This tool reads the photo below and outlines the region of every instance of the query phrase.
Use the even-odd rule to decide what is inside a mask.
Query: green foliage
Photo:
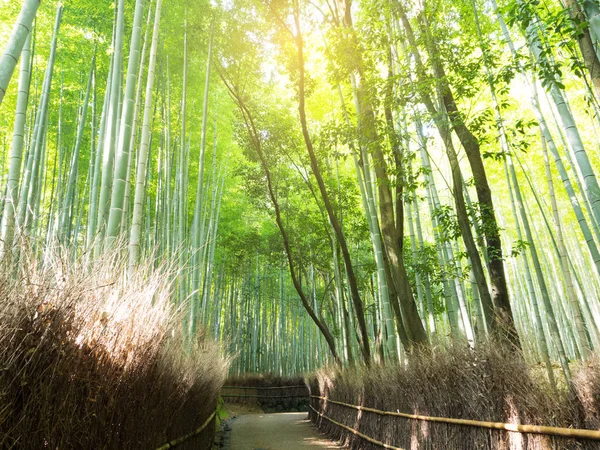
[[[453,209],[449,206],[442,205],[434,210],[433,215],[435,218],[438,225],[437,230],[442,244],[448,242],[452,242],[460,237],[460,231],[456,215]]]
[[[482,0],[399,2],[371,0],[362,3],[289,1],[204,0],[197,2],[168,2],[163,13],[153,105],[144,218],[144,251],[160,261],[179,254],[176,301],[188,309],[191,280],[198,249],[190,248],[198,179],[204,180],[201,214],[207,229],[211,212],[218,218],[217,233],[201,244],[203,264],[201,277],[205,326],[226,340],[230,334],[257,342],[249,353],[240,349],[240,367],[255,369],[266,361],[281,333],[298,345],[305,340],[318,347],[322,337],[304,313],[285,267],[284,246],[266,184],[267,165],[302,286],[339,345],[345,340],[355,346],[355,329],[346,336],[344,309],[349,310],[347,276],[304,141],[298,113],[299,75],[295,12],[302,31],[305,68],[307,126],[331,205],[345,235],[374,340],[385,308],[380,307],[378,267],[374,252],[375,233],[362,200],[355,161],[362,181],[370,177],[376,213],[375,229],[383,234],[381,201],[392,202],[393,231],[402,230],[405,236],[383,236],[404,243],[403,256],[413,293],[425,290],[424,278],[430,282],[435,321],[445,324],[444,284],[467,284],[471,272],[456,215],[447,159],[436,125],[449,126],[469,198],[468,217],[482,257],[505,260],[510,292],[520,292],[523,251],[533,244],[518,239],[503,168],[507,155],[519,155],[536,192],[523,189],[526,200],[537,195],[543,208],[548,184],[541,156],[539,124],[529,109],[529,82],[538,80],[545,91],[564,90],[586,149],[597,148],[597,97],[585,84],[590,77],[576,41],[590,24],[583,18],[574,19],[561,4],[530,0],[504,0],[499,11],[517,48],[516,56],[508,49],[493,6]],[[57,205],[62,202],[75,140],[85,82],[94,48],[98,54],[94,88],[96,136],[92,134],[91,114],[85,129],[72,210],[79,216],[79,228],[69,241],[78,255],[91,251],[85,234],[87,212],[91,207],[89,187],[109,69],[116,1],[71,0],[66,4],[51,95],[41,174],[41,200],[33,236],[42,247],[51,244]],[[43,2],[36,22],[34,63],[26,131],[29,143],[48,56],[56,0]],[[556,196],[570,252],[570,261],[580,281],[590,261],[577,248],[583,244],[569,197],[557,182]],[[0,117],[0,173],[6,179],[17,91],[13,82],[2,106]],[[208,162],[200,174],[200,143],[210,24],[215,25],[205,161],[211,160],[215,141],[215,169]],[[483,158],[496,209],[485,206],[460,127],[464,123]],[[539,89],[539,104],[562,156],[577,152],[575,163],[586,152],[573,146],[560,120],[552,120],[555,109]],[[585,218],[595,225],[586,205],[595,199],[577,184],[580,170],[564,160]],[[530,211],[541,246],[551,248],[557,230],[545,226],[537,209]],[[0,43],[5,44],[18,11],[18,1],[9,0],[3,9]],[[134,2],[126,1],[124,54],[128,60]],[[407,201],[420,228],[413,243],[408,240]],[[503,242],[514,242],[509,253],[490,247],[488,236],[499,233]],[[183,58],[184,36],[188,44],[187,97],[183,99]],[[313,367],[298,348],[287,368]],[[598,289],[598,280],[579,288],[578,297]],[[592,168],[583,178],[589,178],[599,165],[598,156],[589,151]],[[440,96],[451,91],[455,105],[445,104]],[[138,136],[131,148],[138,152],[140,123],[133,124]],[[421,149],[429,156],[430,166],[421,165]],[[387,173],[376,164],[380,149]],[[449,124],[446,107],[458,110]],[[452,248],[454,259],[446,262],[444,250]],[[260,154],[248,129],[260,138]],[[187,109],[185,136],[182,113],[184,100]],[[147,62],[143,62],[142,84],[147,78]],[[570,322],[573,311],[561,304]],[[400,6],[408,10],[405,19],[400,16]],[[469,319],[473,319],[472,304],[467,305]],[[183,230],[178,233],[181,206]],[[110,112],[116,124],[120,112]],[[132,169],[131,190],[137,180]],[[392,198],[381,197],[387,187]],[[519,322],[532,325],[530,316]],[[124,240],[130,223],[123,225]]]

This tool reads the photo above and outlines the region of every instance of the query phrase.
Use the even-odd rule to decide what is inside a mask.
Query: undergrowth
[[[93,262],[64,260],[58,253],[45,257],[42,264],[22,253],[19,263],[4,263],[0,268],[0,297],[3,305],[0,311],[0,449],[152,449],[195,429],[216,409],[218,394],[227,372],[227,362],[220,354],[216,344],[200,336],[185,340],[181,333],[181,320],[170,302],[169,268],[156,269],[150,264],[142,265],[132,275],[126,276],[126,262],[115,252]],[[209,448],[214,429],[210,428],[189,443],[190,448]]]

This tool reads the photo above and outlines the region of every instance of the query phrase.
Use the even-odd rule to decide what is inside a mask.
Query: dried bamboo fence
[[[283,411],[306,410],[309,402],[309,391],[306,385],[297,383],[293,385],[273,386],[264,386],[256,385],[252,386],[236,385],[224,385],[221,391],[221,396],[225,402],[243,404],[260,407],[267,411]]]
[[[566,448],[600,448],[600,430],[579,429],[560,427],[495,422],[450,418],[412,414],[390,411],[384,411],[373,408],[336,401],[325,397],[311,395],[310,415],[313,422],[319,422],[319,418],[326,421],[376,447],[392,450],[404,450],[404,447],[398,447],[370,436],[361,432],[353,427],[337,421],[323,412],[327,410],[328,405],[341,406],[348,409],[358,411],[354,427],[361,423],[360,413],[365,412],[370,414],[418,421],[479,428],[489,430],[502,431],[521,434],[534,434],[549,437],[558,437],[567,438],[571,441]],[[425,448],[449,448],[446,443],[441,443],[437,446]],[[562,448],[553,444],[549,448]],[[314,400],[318,401],[317,408],[313,404]],[[379,434],[385,434],[385,430],[381,429]],[[588,441],[584,444],[580,441]],[[541,448],[547,448],[544,444]]]
[[[333,439],[339,439],[352,450],[406,449],[421,450],[600,450],[600,360],[596,357],[574,367],[571,387],[552,390],[538,368],[529,366],[510,351],[498,346],[490,346],[472,350],[455,347],[439,349],[429,355],[422,355],[403,366],[376,366],[368,368],[325,368],[306,380],[311,389],[310,418],[315,425]]]

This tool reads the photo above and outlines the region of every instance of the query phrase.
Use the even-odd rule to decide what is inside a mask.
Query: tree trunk
[[[489,260],[488,268],[490,277],[491,296],[494,307],[494,319],[491,324],[492,331],[499,334],[502,338],[506,337],[510,343],[519,348],[520,344],[509,299],[506,277],[504,268],[502,247],[491,192],[481,154],[478,140],[465,125],[462,115],[458,109],[451,89],[447,82],[445,71],[436,55],[430,55],[436,79],[440,80],[440,93],[442,101],[451,124],[467,155],[475,183],[478,199],[483,232],[486,241]],[[419,72],[424,73],[424,67],[417,50],[417,46],[413,31],[403,6],[398,2],[400,16],[415,57]],[[421,16],[421,26],[424,34],[428,35],[428,27]],[[432,53],[431,44],[427,49]]]
[[[590,34],[589,26],[585,26],[581,27],[582,23],[587,22],[584,14],[577,0],[565,0],[565,6],[569,13],[574,27],[580,27],[580,31],[577,35],[577,40],[584,62],[589,73],[593,88],[597,99],[600,100],[600,62]]]
[[[299,79],[298,83],[299,91],[299,112],[303,136],[310,158],[312,171],[317,181],[321,195],[331,223],[334,230],[341,249],[347,275],[356,316],[358,321],[361,338],[361,348],[365,364],[369,365],[371,361],[371,356],[368,331],[365,318],[363,305],[358,288],[357,280],[344,234],[338,219],[333,210],[319,166],[308,130],[305,109],[305,81],[303,47],[303,40],[300,27],[299,18],[299,11],[296,3],[294,13],[296,28],[296,42],[299,67]]]
[[[388,286],[390,293],[390,301],[396,313],[400,312],[400,317],[396,314],[400,326],[404,325],[404,330],[409,347],[415,344],[422,345],[428,345],[428,337],[418,312],[402,256],[402,237],[396,223],[397,217],[394,210],[394,201],[390,187],[391,183],[387,171],[387,165],[383,151],[379,143],[379,138],[376,128],[374,111],[364,86],[360,87],[354,83],[357,100],[357,111],[359,119],[360,145],[366,150],[362,156],[367,159],[372,152],[372,160],[377,180],[379,208],[381,219],[381,232],[386,252],[386,259],[390,267],[391,280],[395,288],[396,296],[392,295],[392,285]]]
[[[294,262],[291,248],[287,232],[282,219],[280,206],[276,195],[273,186],[270,169],[262,151],[261,141],[261,137],[254,124],[254,119],[248,108],[236,90],[229,84],[221,73],[221,77],[230,93],[233,100],[237,105],[243,117],[252,145],[258,156],[266,178],[268,194],[275,210],[276,222],[282,238],[285,251],[293,284],[298,294],[305,309],[311,318],[323,335],[327,343],[331,353],[336,363],[340,362],[337,352],[334,338],[325,322],[319,318],[310,303],[304,291]]]

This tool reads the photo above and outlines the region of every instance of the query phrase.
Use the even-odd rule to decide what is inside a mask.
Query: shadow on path
[[[232,420],[231,425],[232,430],[227,448],[229,450],[293,450],[301,448],[322,449],[339,449],[343,448],[322,436],[312,426],[305,412],[295,413],[253,414],[240,416]]]

